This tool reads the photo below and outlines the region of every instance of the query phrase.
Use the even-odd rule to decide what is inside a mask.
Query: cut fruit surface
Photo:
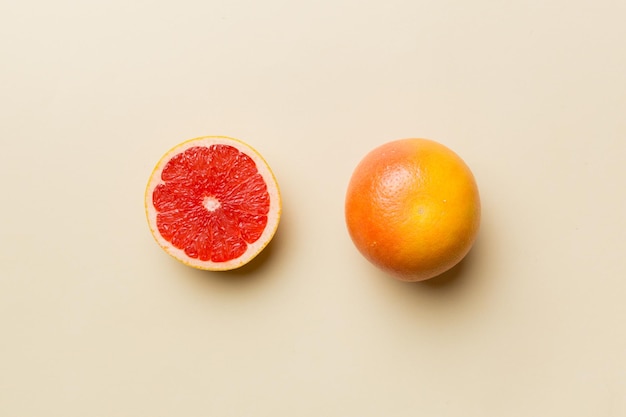
[[[167,152],[158,163],[149,180],[145,195],[146,214],[151,231],[156,241],[165,251],[178,260],[192,267],[208,270],[230,270],[244,265],[261,252],[274,236],[280,219],[281,203],[278,185],[270,168],[260,154],[244,142],[231,138],[219,136],[209,136],[186,141]]]

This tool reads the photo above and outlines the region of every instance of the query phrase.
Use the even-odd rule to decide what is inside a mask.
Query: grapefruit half
[[[195,268],[216,271],[231,270],[245,265],[261,252],[273,238],[279,223],[282,207],[278,184],[272,171],[262,156],[247,144],[239,140],[222,136],[207,136],[186,141],[169,150],[158,162],[149,179],[145,194],[145,207],[148,223],[153,236],[162,249],[180,262]]]

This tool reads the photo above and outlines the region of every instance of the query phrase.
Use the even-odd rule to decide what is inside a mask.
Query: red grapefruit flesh
[[[169,254],[186,265],[205,270],[230,270],[245,265],[261,252],[274,236],[280,219],[281,203],[278,185],[271,169],[259,153],[244,142],[231,138],[219,136],[207,136],[183,142],[166,153],[157,164],[149,180],[145,196],[145,206],[150,229],[157,243]]]

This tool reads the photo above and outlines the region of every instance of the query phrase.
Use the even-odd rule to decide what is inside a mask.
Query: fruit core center
[[[206,207],[204,208],[210,212],[212,212],[220,208],[221,204],[218,199],[213,196],[206,196],[203,201],[203,206]]]

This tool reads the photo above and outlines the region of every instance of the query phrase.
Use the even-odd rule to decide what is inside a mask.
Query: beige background
[[[223,1],[32,1],[0,4],[0,196],[0,416],[152,416],[626,416],[626,196],[626,2],[621,0],[441,1],[413,0]],[[344,192],[354,165],[374,146],[403,137],[429,137],[452,147],[473,168],[482,194],[484,220],[478,242],[465,263],[440,279],[420,284],[399,283],[374,269],[355,251],[342,220]],[[282,188],[285,213],[273,244],[252,265],[233,273],[205,273],[179,265],[158,248],[149,233],[143,210],[143,191],[152,167],[166,150],[185,139],[208,134],[234,135],[256,147],[272,165]]]

